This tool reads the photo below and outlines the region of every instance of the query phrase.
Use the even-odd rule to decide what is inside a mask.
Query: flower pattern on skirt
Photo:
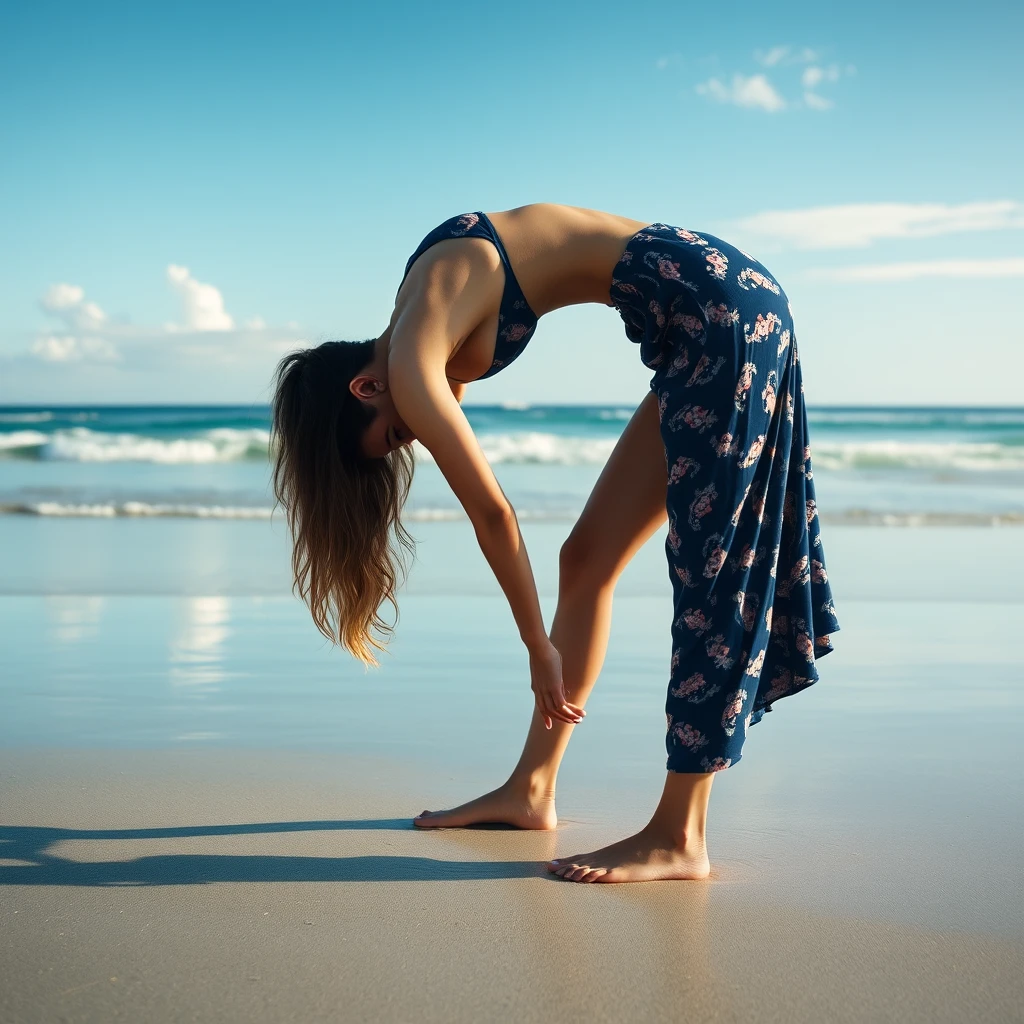
[[[645,364],[655,372],[650,385],[657,397],[668,475],[666,548],[675,601],[667,708],[668,769],[677,772],[718,772],[738,763],[748,727],[758,722],[775,701],[808,687],[819,679],[815,661],[833,650],[828,636],[838,630],[820,534],[801,372],[791,310],[786,295],[767,269],[748,255],[712,235],[655,223],[632,237],[614,271],[610,296]]]

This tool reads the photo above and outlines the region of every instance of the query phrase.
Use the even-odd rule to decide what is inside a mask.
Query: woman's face
[[[383,458],[391,451],[414,440],[414,436],[397,413],[389,391],[385,390],[369,398],[363,398],[364,403],[376,409],[376,415],[364,432],[361,442],[362,453],[368,458]]]

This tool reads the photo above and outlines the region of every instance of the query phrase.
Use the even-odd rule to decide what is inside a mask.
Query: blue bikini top
[[[407,262],[403,281],[417,258],[431,246],[446,239],[472,237],[487,238],[496,247],[505,271],[505,283],[499,311],[499,318],[493,362],[486,372],[477,379],[484,379],[493,375],[516,359],[525,348],[536,328],[538,319],[527,302],[513,271],[504,245],[487,216],[480,211],[451,218],[440,225],[427,235]]]

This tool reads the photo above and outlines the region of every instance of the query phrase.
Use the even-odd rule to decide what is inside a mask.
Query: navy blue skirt
[[[796,693],[817,681],[816,660],[832,650],[829,636],[839,629],[825,565],[814,488],[801,372],[790,306],[780,286],[760,263],[718,238],[656,223],[632,237],[613,273],[611,297],[645,364],[655,371],[650,387],[657,394],[668,471],[666,548],[674,591],[671,672],[666,708],[668,769],[679,773],[724,770],[739,761],[746,732],[778,699]]]

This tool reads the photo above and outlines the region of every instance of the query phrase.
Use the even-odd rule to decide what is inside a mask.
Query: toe
[[[590,870],[589,866],[579,866],[565,876],[572,881],[580,881]]]
[[[595,868],[587,871],[587,873],[581,878],[578,880],[584,883],[592,883],[601,880],[606,873],[607,875],[607,870],[603,868]]]

